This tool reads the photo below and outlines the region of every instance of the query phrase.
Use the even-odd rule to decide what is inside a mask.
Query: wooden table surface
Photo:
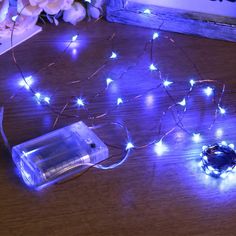
[[[109,235],[235,235],[236,209],[236,178],[221,180],[207,177],[199,170],[198,163],[202,145],[211,144],[223,140],[230,142],[236,142],[235,122],[236,104],[236,44],[232,43],[170,33],[161,32],[154,49],[154,58],[165,77],[174,82],[168,89],[176,101],[181,100],[187,93],[190,78],[200,79],[193,64],[194,62],[204,79],[212,79],[226,83],[226,90],[223,105],[228,110],[225,116],[219,117],[212,129],[208,129],[214,117],[214,103],[202,93],[202,87],[198,87],[189,101],[189,110],[184,119],[185,126],[193,133],[202,133],[202,143],[195,144],[189,135],[178,129],[163,141],[168,149],[163,155],[157,154],[153,146],[139,150],[135,150],[123,165],[113,170],[103,171],[92,168],[85,174],[66,183],[54,185],[40,191],[29,190],[17,175],[11,157],[1,143],[0,156],[0,235]],[[158,125],[163,111],[172,103],[162,88],[144,93],[161,82],[148,68],[150,62],[149,53],[141,55],[145,44],[152,36],[153,30],[108,23],[104,21],[96,23],[81,23],[76,27],[63,23],[58,27],[45,24],[43,32],[16,48],[16,57],[26,75],[34,74],[33,88],[50,96],[52,105],[61,109],[72,96],[82,96],[88,100],[95,94],[106,86],[106,78],[110,77],[115,81],[106,92],[86,105],[93,116],[111,110],[109,115],[94,121],[94,124],[106,124],[114,121],[123,122],[130,131],[133,143],[138,146],[156,139]],[[5,106],[4,127],[11,146],[18,144],[51,131],[56,117],[45,107],[36,103],[29,91],[19,88],[18,82],[20,77],[9,52],[0,57],[0,103]],[[101,139],[112,144],[125,145],[126,141],[122,131],[114,127],[107,126],[96,132]],[[88,118],[88,114],[75,106],[70,106],[65,113],[81,116],[78,118],[61,117],[55,128],[59,128],[81,120],[90,126],[92,122]],[[90,80],[86,79],[104,63],[111,53],[111,42],[107,39],[115,32],[114,49],[120,58],[111,61]],[[76,52],[73,45],[60,60],[61,53],[71,37],[79,32]],[[125,102],[117,109],[113,109],[119,96],[125,101],[138,95],[144,95],[139,99]],[[163,123],[163,132],[174,126],[171,116],[167,114]],[[57,64],[39,73],[33,74],[54,60],[59,57]],[[116,79],[130,67],[121,79]],[[72,85],[69,82],[80,80]]]

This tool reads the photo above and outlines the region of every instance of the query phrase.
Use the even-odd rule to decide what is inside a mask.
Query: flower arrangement
[[[66,22],[76,25],[80,21],[81,21],[87,16],[95,19],[99,18],[102,12],[102,7],[105,0],[0,0],[0,37],[9,36],[14,23],[14,25],[16,34],[19,34],[26,30],[35,25],[39,18],[44,21],[45,17],[49,22],[54,23],[58,26],[58,18],[62,18]]]

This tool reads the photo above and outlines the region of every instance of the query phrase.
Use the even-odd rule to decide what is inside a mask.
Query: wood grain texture
[[[38,33],[41,32],[42,28],[36,25],[35,26],[28,30],[27,30],[22,34],[20,34],[14,37],[14,42],[11,43],[10,37],[0,38],[0,56],[11,49],[12,45],[15,47],[20,44],[27,40],[28,39],[32,37]]]
[[[223,136],[225,140],[234,142],[236,138],[235,128],[236,116],[236,71],[235,66],[236,44],[232,43],[170,33],[161,32],[161,36],[154,48],[154,57],[166,77],[175,82],[169,89],[176,100],[183,98],[188,88],[189,78],[199,78],[189,59],[183,53],[183,49],[201,71],[203,77],[225,82],[227,87],[223,105],[227,108],[227,115],[218,119],[214,128],[210,132],[207,128],[212,120],[214,109],[211,99],[205,99],[200,88],[196,90],[190,104],[191,108],[184,121],[186,126],[191,130],[203,133],[203,142],[195,145],[188,136],[179,129],[165,140],[169,150],[162,156],[158,156],[152,147],[133,152],[127,162],[116,170],[106,171],[92,169],[82,176],[69,182],[52,186],[42,191],[36,192],[27,188],[16,175],[11,158],[1,143],[0,156],[0,235],[34,236],[41,235],[163,235],[203,235],[207,236],[226,235],[235,235],[236,204],[236,181],[226,182],[207,178],[196,168],[202,144],[210,144],[220,140],[215,137],[216,128],[222,128],[224,132]],[[87,106],[93,114],[98,114],[112,108],[118,96],[127,99],[155,87],[160,81],[146,69],[150,62],[148,53],[138,57],[152,34],[152,30],[131,26],[99,22],[95,25],[91,23],[82,23],[75,27],[63,23],[58,27],[46,25],[43,32],[16,48],[16,56],[26,74],[31,74],[53,61],[65,47],[66,43],[75,33],[79,33],[79,45],[77,49],[77,55],[73,55],[71,50],[53,67],[36,75],[34,85],[38,90],[51,96],[52,104],[61,108],[71,96],[83,96],[87,98],[106,86],[104,79],[110,75],[114,80],[138,59],[138,66],[133,68],[105,94]],[[19,89],[17,82],[19,75],[12,61],[11,54],[8,53],[0,57],[0,103],[5,105],[5,130],[11,144],[15,145],[51,131],[55,116],[42,106],[37,105],[28,92]],[[161,89],[145,94],[142,98],[126,104],[115,110],[109,116],[94,122],[100,124],[112,121],[123,121],[129,129],[134,143],[140,145],[154,139],[156,135],[156,128],[162,113],[171,102]],[[109,63],[106,68],[89,81],[85,79],[102,64],[110,54],[111,44],[107,39],[115,32],[116,36],[114,44],[120,59]],[[98,136],[105,141],[116,144],[126,143],[123,136],[117,129],[109,127],[98,131]],[[86,114],[72,106],[67,112],[71,114],[78,114],[87,125],[92,125]],[[76,122],[78,119],[60,118],[57,128]],[[165,120],[165,129],[172,125],[171,119],[168,115]],[[66,83],[79,79],[81,82],[69,87]],[[169,38],[175,39],[176,45],[171,42]],[[14,99],[9,98],[14,94]]]
[[[221,39],[236,42],[236,19],[234,18],[226,17],[203,13],[193,12],[189,11],[156,6],[143,3],[142,4],[130,1],[125,1],[127,2],[122,8],[119,4],[115,5],[111,2],[107,9],[107,20],[112,22],[135,25],[156,29],[158,29],[161,27],[162,30],[193,35],[197,35],[209,38],[216,39]],[[151,10],[151,14],[144,13],[145,8]]]

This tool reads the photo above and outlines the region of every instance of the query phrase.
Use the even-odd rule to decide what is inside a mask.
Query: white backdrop
[[[222,2],[220,2],[220,0],[213,1],[209,0],[128,0],[131,2],[136,2],[155,5],[175,8],[193,11],[201,12],[220,15],[234,17],[236,17],[236,0],[235,2],[231,2],[227,0],[222,0]]]

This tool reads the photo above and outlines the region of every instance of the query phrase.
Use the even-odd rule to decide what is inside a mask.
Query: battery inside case
[[[81,121],[76,123],[49,133],[37,138],[13,147],[12,152],[13,160],[21,174],[24,181],[27,185],[37,188],[41,188],[68,178],[73,175],[77,174],[90,166],[94,165],[108,158],[108,147]]]

